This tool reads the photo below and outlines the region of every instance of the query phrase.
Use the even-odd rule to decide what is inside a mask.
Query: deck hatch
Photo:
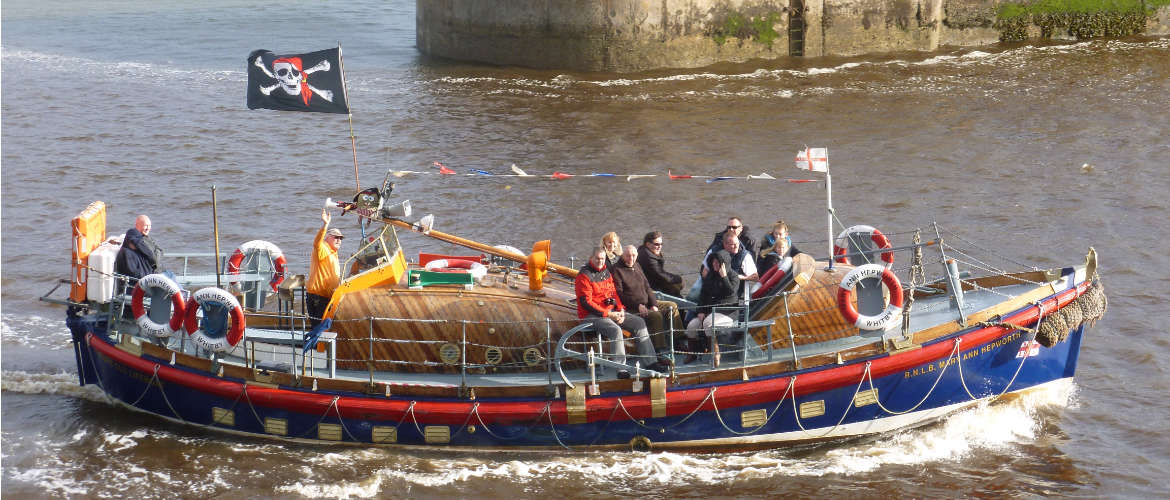
[[[800,404],[800,418],[804,419],[825,415],[825,404],[824,400],[819,400],[815,401],[811,401]]]
[[[235,411],[217,407],[212,407],[212,424],[230,427],[234,427],[235,424],[234,419],[234,412]]]

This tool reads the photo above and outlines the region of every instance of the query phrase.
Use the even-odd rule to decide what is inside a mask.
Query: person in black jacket
[[[690,363],[698,359],[698,352],[705,352],[714,335],[713,327],[729,326],[735,322],[732,317],[722,313],[713,311],[714,306],[732,306],[736,304],[741,281],[739,275],[732,267],[733,256],[725,247],[732,246],[729,242],[723,249],[711,252],[706,263],[710,270],[702,282],[697,316],[688,323],[686,333],[689,353],[684,363]],[[701,340],[699,335],[704,329],[708,334]]]
[[[715,235],[712,242],[709,246],[709,251],[713,252],[718,250],[723,247],[724,236],[730,231],[739,239],[742,246],[750,255],[754,261],[759,249],[749,227],[745,226],[740,217],[736,216],[732,216],[728,220],[726,228]]]
[[[638,252],[637,261],[653,290],[668,294],[680,298],[683,288],[683,278],[679,275],[668,272],[664,269],[665,258],[662,253],[663,243],[663,238],[661,233],[657,231],[651,231],[644,236],[642,247]]]
[[[145,215],[139,215],[135,222],[135,227],[127,230],[122,245],[115,259],[115,273],[130,277],[127,287],[133,286],[141,277],[155,273],[161,270],[159,263],[163,254],[162,250],[149,235],[151,228],[151,219]]]

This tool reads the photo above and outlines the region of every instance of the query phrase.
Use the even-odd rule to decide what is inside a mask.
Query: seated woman
[[[729,326],[735,322],[732,317],[713,311],[714,306],[732,305],[736,303],[741,280],[736,272],[731,268],[732,255],[726,250],[720,250],[710,254],[706,263],[711,270],[702,281],[699,304],[697,316],[688,323],[686,333],[689,353],[684,363],[691,363],[698,359],[698,353],[707,351],[714,337],[713,327]],[[700,339],[700,333],[706,330],[706,335]],[[718,355],[716,355],[715,366],[719,364]]]
[[[622,248],[620,240],[616,232],[611,231],[603,235],[601,241],[601,246],[604,250],[606,255],[606,265],[611,269],[617,265],[622,253]]]
[[[683,278],[679,275],[665,271],[665,258],[662,251],[663,247],[663,238],[661,233],[657,231],[651,231],[644,236],[642,248],[638,252],[637,262],[641,267],[653,290],[659,291],[679,298],[683,289]]]
[[[782,220],[775,223],[770,233],[765,236],[762,249],[757,264],[757,269],[761,276],[767,273],[771,268],[775,266],[786,257],[792,257],[801,252],[792,245],[787,224]]]

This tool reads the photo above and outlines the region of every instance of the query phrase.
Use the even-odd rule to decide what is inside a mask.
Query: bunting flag
[[[539,178],[561,180],[586,177],[619,179],[623,178],[628,182],[633,180],[660,177],[660,174],[621,174],[598,172],[580,174],[556,171],[550,174],[531,174],[514,164],[510,166],[510,173],[494,173],[487,170],[476,168],[468,168],[467,173],[462,174],[435,160],[432,164],[435,170],[427,171],[403,170],[390,171],[389,175],[401,178],[409,175],[441,175],[477,177]],[[814,179],[779,179],[765,172],[749,175],[690,175],[676,174],[668,170],[666,177],[673,181],[678,180],[703,179],[708,183],[731,180],[766,180],[790,183],[813,183],[822,181]]]
[[[304,54],[277,55],[267,50],[255,50],[247,57],[247,105],[249,109],[265,109],[335,113],[350,113],[341,61],[341,49],[338,47]]]

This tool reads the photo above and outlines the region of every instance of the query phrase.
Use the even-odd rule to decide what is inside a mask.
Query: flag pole
[[[834,257],[833,222],[834,213],[832,203],[832,199],[831,176],[829,164],[827,157],[827,147],[825,156],[826,166],[825,174],[826,184],[827,220],[828,224],[828,241],[829,257],[827,270],[833,270]],[[812,160],[810,155],[810,166]]]
[[[351,143],[351,147],[353,158],[355,181],[355,193],[361,191],[357,156],[356,151],[356,137],[354,133],[352,116],[352,110],[347,113]],[[344,61],[340,42],[338,42],[338,57],[340,65],[342,88],[347,106],[349,102],[348,97],[347,85],[344,70]]]

